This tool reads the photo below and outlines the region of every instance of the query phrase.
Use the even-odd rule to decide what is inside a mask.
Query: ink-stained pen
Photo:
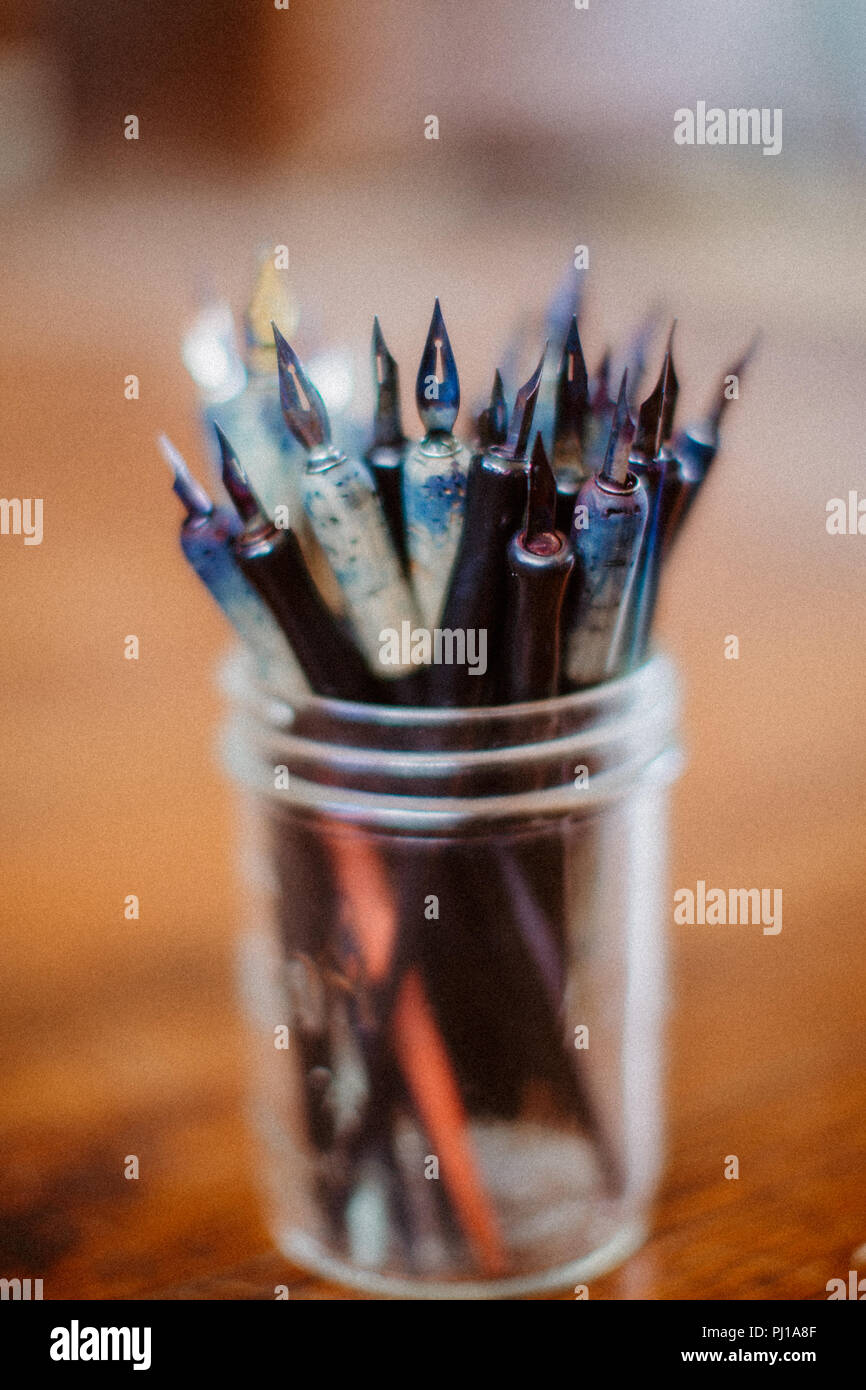
[[[526,453],[546,349],[533,375],[518,391],[505,443],[474,454],[468,474],[464,526],[441,619],[443,630],[475,632],[479,641],[482,633],[488,655],[488,671],[471,676],[468,667],[435,665],[428,670],[428,688],[433,704],[448,706],[489,703],[495,696],[502,659],[501,636],[505,612],[506,554],[509,541],[521,525],[527,493]]]
[[[623,376],[602,470],[583,484],[577,496],[572,534],[576,558],[574,577],[575,597],[569,608],[564,661],[565,680],[572,688],[596,684],[617,674],[628,651],[625,617],[636,576],[641,544],[647,521],[647,497],[640,479],[629,468],[629,449],[635,431],[627,407],[627,371]]]
[[[404,469],[404,497],[411,580],[423,624],[430,628],[437,625],[462,526],[468,463],[468,453],[452,433],[459,409],[460,389],[456,364],[437,298],[418,371],[416,386],[416,405],[426,436],[407,453]]]
[[[403,660],[396,637],[407,620],[414,628],[418,621],[417,608],[394,551],[378,495],[369,470],[361,460],[350,458],[333,445],[327,413],[318,391],[306,375],[294,351],[274,326],[277,347],[281,402],[286,424],[307,452],[307,463],[301,482],[302,501],[317,537],[343,590],[349,619],[369,668],[381,679],[388,680],[413,672],[412,662]]]
[[[403,432],[400,407],[398,367],[386,345],[377,316],[373,321],[372,358],[375,398],[373,440],[363,456],[372,474],[399,562],[405,576],[410,572],[406,537],[403,492],[403,469],[409,442]]]
[[[504,652],[503,681],[496,700],[501,703],[548,699],[559,693],[561,653],[560,624],[564,594],[576,559],[566,537],[556,529],[557,486],[548,461],[541,435],[537,433],[531,458],[524,529],[511,538],[507,552],[508,581],[503,642]]]
[[[573,315],[563,351],[557,385],[553,438],[552,458],[556,482],[557,498],[556,527],[566,535],[570,533],[577,491],[590,472],[586,460],[587,428],[590,408],[587,371],[579,335],[577,318]]]
[[[677,435],[674,448],[677,465],[677,487],[663,541],[663,548],[666,553],[678,535],[715,458],[719,447],[721,421],[731,401],[738,398],[741,377],[754,355],[760,340],[760,334],[756,334],[738,361],[725,373],[706,417],[701,421],[691,425]]]
[[[629,666],[635,666],[645,658],[658,593],[665,536],[678,489],[676,461],[668,446],[672,434],[674,417],[679,387],[673,363],[672,348],[676,319],[671,329],[659,379],[654,390],[641,407],[630,467],[642,480],[647,491],[649,512],[628,621],[630,633]]]
[[[387,702],[387,688],[373,678],[348,634],[324,603],[308,571],[299,543],[291,528],[276,528],[263,510],[229,441],[217,426],[218,439],[222,455],[224,483],[243,523],[243,531],[233,540],[233,551],[240,569],[267,604],[282,629],[314,693],[336,699]]]
[[[227,508],[216,508],[205,490],[192,475],[180,453],[164,434],[157,438],[159,448],[174,474],[173,489],[188,512],[179,534],[184,555],[238,633],[249,646],[265,675],[294,695],[309,687],[280,627],[240,569],[232,552],[232,543],[242,529],[240,519]]]

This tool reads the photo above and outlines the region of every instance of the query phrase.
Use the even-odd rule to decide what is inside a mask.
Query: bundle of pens
[[[631,419],[651,325],[645,323],[630,348],[616,395],[611,394],[609,353],[590,380],[579,337],[575,297],[548,315],[548,346],[509,410],[499,370],[488,405],[474,419],[471,448],[454,434],[461,399],[457,367],[437,300],[418,371],[415,397],[425,436],[414,443],[403,434],[396,364],[373,321],[374,423],[367,439],[345,418],[346,452],[332,438],[328,410],[309,372],[274,322],[272,346],[261,322],[286,307],[279,275],[266,264],[249,319],[250,356],[244,364],[226,347],[222,375],[232,385],[205,404],[231,506],[216,506],[166,439],[161,442],[187,513],[181,535],[185,555],[241,635],[270,713],[271,801],[267,816],[280,949],[282,1008],[289,1020],[286,1145],[307,1205],[297,1224],[338,1263],[417,1276],[475,1270],[486,1278],[515,1274],[536,1263],[540,1211],[573,1223],[575,1202],[615,1202],[628,1184],[617,1123],[573,1039],[587,1001],[571,998],[589,900],[598,829],[569,815],[458,814],[454,806],[549,791],[572,778],[569,741],[593,707],[579,696],[645,667],[661,569],[717,453],[720,422],[747,360],[732,366],[704,421],[674,434],[677,390],[670,333],[656,384]],[[524,1188],[547,1184],[522,1235],[518,1215]],[[309,791],[318,783],[343,787],[342,803],[325,811]],[[434,805],[437,797],[449,815],[400,817],[405,807]],[[373,798],[394,813],[363,819]]]

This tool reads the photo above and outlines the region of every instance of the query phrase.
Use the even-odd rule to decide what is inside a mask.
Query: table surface
[[[245,1057],[233,975],[238,909],[231,862],[232,802],[212,756],[220,706],[211,677],[225,634],[176,555],[177,514],[151,440],[160,427],[200,459],[190,386],[177,368],[177,338],[186,313],[185,288],[203,223],[213,228],[211,263],[239,295],[245,249],[284,216],[309,283],[321,283],[332,318],[350,233],[317,237],[274,182],[243,196],[177,177],[156,186],[74,187],[5,218],[10,307],[0,355],[0,393],[10,466],[7,493],[46,498],[43,546],[3,545],[8,578],[0,598],[9,654],[1,780],[8,809],[1,1037],[7,1072],[0,1105],[4,1158],[1,1274],[43,1277],[46,1298],[269,1299],[281,1283],[298,1299],[355,1298],[288,1266],[269,1242],[258,1195],[254,1146],[244,1115]],[[821,189],[791,192],[783,228],[777,207],[748,205],[754,260],[739,242],[738,207],[730,197],[684,227],[676,247],[655,203],[599,202],[590,233],[605,252],[592,293],[619,332],[658,283],[678,298],[685,397],[690,405],[758,320],[771,340],[730,423],[727,452],[666,582],[659,631],[684,672],[687,769],[676,789],[671,884],[760,884],[784,889],[784,930],[670,926],[673,974],[667,1171],[647,1245],[619,1269],[591,1283],[591,1299],[824,1299],[826,1282],[866,1263],[862,1165],[866,1132],[863,773],[866,762],[863,538],[826,535],[825,500],[858,485],[862,422],[863,294],[850,204],[826,233]],[[467,249],[447,286],[452,338],[479,390],[491,355],[472,329],[488,311],[490,342],[501,342],[522,287],[539,280],[526,240],[531,211],[520,208],[494,262],[506,289],[497,303],[489,258],[462,234],[481,224],[484,209],[455,203],[444,231]],[[376,278],[381,248],[360,238],[343,293],[348,327],[363,343],[372,283],[402,362],[410,363],[440,265],[420,231],[412,252]],[[796,278],[818,228],[831,239],[819,287]],[[542,238],[545,255],[575,240],[563,217]],[[301,192],[315,215],[333,195],[311,179]],[[140,375],[141,400],[123,400],[126,373]],[[139,662],[122,660],[127,633],[141,638]],[[123,918],[126,894],[140,895],[140,920]],[[740,660],[724,660],[724,638],[739,635]],[[739,1180],[723,1178],[727,1154],[739,1156]],[[235,197],[224,222],[211,220],[222,196]],[[139,1156],[140,1179],[124,1179],[129,1154]],[[424,225],[410,195],[406,228]]]

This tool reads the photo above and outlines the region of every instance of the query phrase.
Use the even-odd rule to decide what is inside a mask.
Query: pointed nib
[[[647,458],[655,458],[664,439],[663,431],[665,423],[664,408],[667,402],[667,394],[670,388],[672,372],[670,360],[670,352],[666,351],[659,377],[653,390],[640,407],[634,447],[636,452]]]
[[[158,434],[157,439],[158,448],[174,474],[173,490],[186,508],[191,518],[207,517],[214,509],[212,501],[204,489],[191,473],[181,454],[165,434]]]
[[[576,316],[572,317],[562,358],[557,385],[554,436],[554,459],[568,455],[582,458],[585,424],[589,409],[589,394],[587,370],[580,340]]]
[[[495,445],[500,447],[504,442],[507,434],[508,414],[503,382],[499,369],[496,369],[489,404],[478,418],[478,432],[480,447],[486,449]]]
[[[457,418],[460,401],[460,387],[456,364],[437,297],[416,380],[416,406],[426,433],[450,433]]]
[[[214,425],[221,453],[223,482],[238,513],[245,525],[265,520],[262,508],[251,487],[248,476],[239,461],[232,446],[219,425]]]
[[[556,497],[556,484],[554,475],[548,460],[541,435],[537,434],[534,442],[529,471],[529,483],[524,536],[525,548],[540,554],[551,552],[551,537],[555,537]]]
[[[610,393],[611,351],[608,347],[604,353],[598,368],[593,386],[591,400],[591,407],[594,414],[603,414],[611,408],[614,403]]]
[[[731,377],[736,377],[738,393],[741,376],[752,360],[760,344],[762,333],[757,331],[737,362],[726,371],[718,388],[717,394],[709,413],[705,428],[709,441],[717,444],[721,421],[732,399],[738,399],[738,395],[734,397],[729,390]]]
[[[402,427],[399,397],[399,378],[397,364],[388,350],[377,316],[374,320],[372,344],[372,356],[375,396],[373,447],[391,447],[398,448],[406,442]]]
[[[627,480],[629,454],[635,431],[634,424],[629,413],[627,398],[627,381],[628,373],[627,368],[623,374],[617,400],[601,474],[605,478],[623,485]]]
[[[678,320],[674,318],[669,335],[666,354],[666,371],[664,379],[659,435],[656,452],[672,438],[674,418],[678,397],[679,385],[673,362],[673,339]]]
[[[513,410],[503,451],[506,456],[513,460],[522,459],[525,455],[532,424],[544,361],[549,343],[545,343],[543,352],[536,368],[529,380],[519,389]]]
[[[330,444],[331,438],[328,417],[322,398],[306,375],[296,354],[274,323],[271,324],[276,347],[281,407],[286,424],[296,439],[309,451],[317,447]]]

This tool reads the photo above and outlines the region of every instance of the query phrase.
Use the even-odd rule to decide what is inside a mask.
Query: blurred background
[[[2,1203],[1,1275],[43,1277],[46,1297],[267,1297],[288,1277],[294,1298],[343,1297],[291,1271],[269,1248],[241,1106],[246,1083],[232,976],[237,917],[231,797],[213,756],[221,709],[212,674],[228,634],[178,554],[179,512],[153,438],[165,429],[201,473],[205,450],[179,345],[207,281],[243,312],[259,245],[287,244],[303,332],[352,352],[362,401],[373,313],[411,384],[435,295],[441,299],[469,405],[484,390],[520,316],[541,312],[580,243],[591,253],[581,332],[591,365],[630,333],[653,300],[677,316],[682,419],[700,411],[717,376],[759,326],[764,346],[728,418],[724,450],[665,583],[659,632],[683,670],[688,768],[677,790],[671,882],[782,887],[785,928],[773,938],[754,928],[672,927],[671,1157],[654,1236],[642,1253],[591,1289],[601,1298],[825,1298],[826,1280],[866,1266],[862,1173],[864,1129],[864,799],[866,659],[863,600],[866,538],[826,534],[826,502],[860,486],[866,284],[862,271],[866,99],[859,70],[866,18],[857,5],[732,0],[592,0],[584,12],[567,1],[291,1],[288,10],[224,0],[133,6],[72,0],[58,8],[25,0],[0,19],[0,231],[3,271],[0,359],[4,496],[44,498],[44,543],[2,535],[3,708]],[[696,104],[782,108],[783,152],[675,145],[673,111]],[[740,1181],[721,1181],[725,1154],[740,1156]],[[140,1155],[142,1179],[124,1180],[123,1158]],[[126,634],[140,637],[140,661],[122,659]],[[739,636],[740,661],[723,660],[726,635]],[[122,915],[128,893],[140,895],[140,921]],[[124,378],[139,376],[140,400],[124,399]],[[139,117],[139,140],[123,138],[127,115]],[[429,114],[439,117],[439,141],[423,138]],[[533,362],[540,343],[530,334],[520,366]]]

